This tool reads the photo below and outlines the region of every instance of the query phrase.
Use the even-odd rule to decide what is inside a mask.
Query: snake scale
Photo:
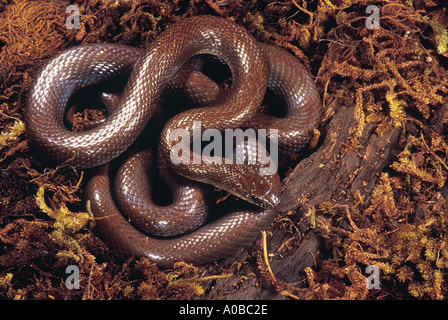
[[[266,175],[259,174],[260,164],[218,162],[205,158],[199,163],[170,161],[170,153],[179,141],[171,138],[177,128],[192,134],[199,122],[201,132],[210,129],[220,131],[242,128],[277,129],[280,157],[286,157],[302,148],[308,141],[320,118],[321,106],[318,92],[309,73],[296,58],[282,49],[259,43],[243,28],[228,19],[204,15],[187,18],[171,25],[143,50],[116,44],[87,44],[65,50],[49,61],[39,73],[30,92],[25,110],[25,120],[27,133],[34,146],[45,158],[55,163],[67,163],[79,169],[96,168],[85,189],[85,199],[90,202],[97,230],[106,243],[120,256],[136,255],[148,257],[162,267],[170,267],[176,261],[183,260],[196,264],[203,264],[226,257],[251,244],[274,219],[280,198],[280,181],[277,173]],[[108,112],[107,118],[92,128],[78,132],[67,129],[64,120],[70,98],[81,89],[98,84],[121,75],[130,75],[120,99]],[[155,119],[160,108],[160,99],[166,86],[181,87],[201,107],[184,110],[167,121],[161,132],[157,150],[145,149],[133,150],[132,145],[142,133],[150,120]],[[185,64],[190,58],[200,54],[209,54],[217,57],[228,65],[232,76],[230,88],[224,97],[218,86],[200,72],[188,69]],[[206,184],[222,189],[247,201],[252,205],[228,213],[206,225],[208,209]],[[173,192],[171,203],[166,205],[155,204],[151,198],[151,176],[156,162],[160,175]],[[285,117],[275,117],[264,113],[261,105],[267,87],[284,100],[287,108]],[[241,143],[239,151],[248,157],[256,156],[253,146],[260,148],[260,143],[249,140]],[[111,173],[111,161],[119,156],[124,158],[116,172]],[[190,160],[195,156],[191,150],[181,154]]]

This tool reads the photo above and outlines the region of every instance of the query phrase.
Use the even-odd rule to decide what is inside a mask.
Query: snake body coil
[[[175,164],[168,160],[175,143],[171,138],[174,130],[179,129],[192,133],[199,120],[202,131],[209,129],[219,130],[245,128],[278,129],[280,155],[287,155],[297,151],[306,144],[319,118],[321,105],[318,93],[308,72],[293,56],[282,50],[256,42],[247,31],[226,19],[208,16],[195,16],[171,25],[143,51],[122,45],[106,44],[84,45],[66,50],[51,60],[40,73],[30,93],[25,113],[27,132],[33,143],[48,158],[58,163],[67,162],[78,168],[98,167],[96,173],[87,184],[85,194],[96,219],[96,226],[104,239],[120,255],[145,255],[161,266],[170,267],[175,261],[183,260],[198,264],[206,263],[229,255],[253,242],[263,228],[267,228],[275,216],[280,194],[280,182],[277,174],[263,176],[258,173],[259,165],[215,163],[205,160],[201,163]],[[217,56],[229,66],[232,74],[232,85],[225,98],[216,102],[215,97],[223,95],[212,81],[191,77],[185,86],[190,96],[199,100],[198,104],[208,106],[184,111],[170,119],[163,129],[157,153],[157,161],[163,177],[174,193],[173,202],[167,206],[157,206],[150,200],[151,188],[147,180],[156,156],[153,151],[127,152],[125,161],[118,171],[114,187],[109,174],[109,162],[127,150],[134,142],[157,112],[159,99],[167,85],[182,74],[185,62],[193,56],[204,53]],[[120,100],[105,120],[93,128],[82,132],[69,131],[63,123],[68,101],[79,89],[131,73]],[[223,189],[256,205],[249,209],[232,212],[211,223],[199,228],[205,221],[208,208],[204,183]],[[277,118],[263,114],[260,106],[264,96],[267,86],[286,101],[286,117]],[[253,153],[250,142],[245,142],[242,150],[249,156]],[[150,238],[147,233],[171,238]],[[181,227],[174,226],[175,221],[180,221]],[[155,215],[161,215],[162,219],[157,222]],[[127,212],[125,217],[120,213],[120,209]],[[129,222],[137,222],[137,228]],[[186,229],[189,233],[180,236]]]

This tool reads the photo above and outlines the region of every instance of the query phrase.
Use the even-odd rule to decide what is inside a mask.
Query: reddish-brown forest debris
[[[448,91],[446,63],[448,58],[448,15],[442,7],[442,0],[408,1],[325,0],[235,1],[198,0],[192,1],[43,1],[6,0],[0,3],[0,297],[7,299],[114,299],[271,298],[273,293],[262,289],[273,287],[281,294],[290,298],[321,299],[446,298],[448,262],[447,237],[447,190],[445,184],[448,172],[447,120]],[[146,259],[117,260],[92,231],[92,221],[82,199],[83,186],[88,175],[66,166],[48,168],[33,157],[21,119],[27,93],[35,75],[44,61],[63,48],[89,42],[114,42],[138,46],[148,43],[170,23],[194,14],[213,14],[231,18],[248,29],[257,39],[284,47],[301,59],[317,78],[326,108],[325,118],[310,148],[298,156],[304,160],[289,170],[283,186],[285,196],[282,211],[266,237],[265,258],[261,259],[256,250],[213,265],[198,268],[181,263],[172,270],[160,270]],[[68,290],[61,275],[68,264],[78,265],[81,275],[81,290]],[[381,272],[380,290],[367,290],[365,267],[374,264]],[[79,6],[81,17],[79,29],[67,29],[65,8],[71,3]],[[365,27],[367,5],[376,5],[380,10],[380,30],[371,30]],[[75,121],[80,125],[88,115],[78,115]]]

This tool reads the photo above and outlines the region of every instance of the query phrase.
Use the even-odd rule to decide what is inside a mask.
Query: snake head
[[[274,209],[278,206],[280,199],[280,183],[279,178],[277,174],[273,175],[260,175],[255,172],[251,171],[246,171],[239,177],[241,188],[240,193],[240,197],[256,205],[266,209]]]

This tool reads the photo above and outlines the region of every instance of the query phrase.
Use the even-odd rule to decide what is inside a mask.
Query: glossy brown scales
[[[104,44],[87,45],[70,49],[51,60],[38,77],[30,94],[25,114],[27,131],[35,146],[55,163],[66,162],[78,168],[99,167],[97,174],[93,176],[86,186],[85,195],[96,218],[96,226],[105,241],[120,255],[146,255],[161,266],[170,267],[174,261],[183,260],[200,264],[223,258],[252,243],[259,235],[261,230],[269,226],[276,214],[280,191],[280,181],[277,174],[263,175],[259,173],[260,164],[212,163],[205,157],[201,163],[182,163],[175,165],[169,161],[174,142],[171,138],[174,130],[181,129],[191,134],[196,122],[200,122],[201,130],[212,129],[222,130],[244,128],[276,128],[279,132],[280,150],[297,151],[305,144],[320,115],[320,100],[310,75],[296,59],[287,53],[257,43],[247,31],[226,19],[208,16],[196,16],[179,22],[171,26],[150,44],[142,53],[138,50],[120,45]],[[225,98],[217,85],[210,84],[211,98],[204,94],[197,82],[192,81],[188,95],[210,100],[211,106],[187,110],[171,118],[163,129],[158,151],[158,164],[172,189],[181,188],[173,181],[180,176],[223,189],[256,205],[249,209],[230,212],[219,219],[185,235],[169,239],[156,239],[131,224],[129,220],[138,220],[135,215],[124,217],[116,206],[112,190],[108,164],[100,166],[111,161],[131,146],[157,111],[158,103],[163,91],[189,58],[202,53],[216,55],[228,64],[232,74],[232,85]],[[78,89],[127,73],[131,74],[118,104],[98,126],[84,132],[72,132],[64,127],[64,113],[68,100]],[[286,116],[281,119],[262,114],[261,103],[268,85],[285,100],[288,108]],[[175,199],[173,206],[185,201],[179,208],[187,208],[188,203],[201,209],[199,192]],[[137,173],[128,180],[127,169],[122,169],[125,175],[114,189],[130,190],[126,184],[146,177]],[[140,191],[133,191],[134,205],[121,203],[121,207],[146,205],[152,199],[134,196]],[[139,156],[127,163],[133,168]],[[142,195],[150,193],[147,187],[143,187]],[[200,216],[198,226],[205,219]],[[152,223],[145,221],[143,225]]]

